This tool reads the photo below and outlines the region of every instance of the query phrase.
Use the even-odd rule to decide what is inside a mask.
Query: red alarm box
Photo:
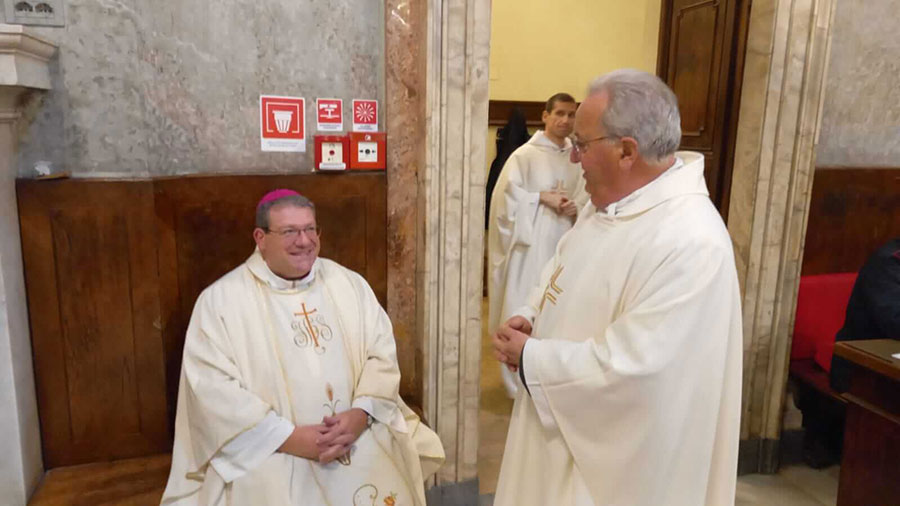
[[[350,169],[359,170],[384,170],[386,167],[386,134],[383,132],[350,132]]]
[[[315,171],[327,171],[346,170],[348,166],[349,147],[350,143],[349,138],[345,135],[314,135],[314,147]]]

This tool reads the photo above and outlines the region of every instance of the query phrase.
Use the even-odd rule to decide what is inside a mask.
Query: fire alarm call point
[[[320,171],[325,171],[346,170],[348,165],[349,153],[349,140],[347,136],[343,135],[314,135],[315,151],[315,170]]]
[[[386,134],[383,132],[352,132],[349,134],[350,146],[350,169],[359,170],[384,170],[386,166]]]

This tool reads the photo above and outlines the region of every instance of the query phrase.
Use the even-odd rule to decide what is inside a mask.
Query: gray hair
[[[313,202],[306,197],[299,195],[291,195],[273,200],[262,204],[257,207],[256,211],[255,226],[264,230],[268,230],[269,224],[269,212],[273,207],[281,205],[289,205],[295,207],[299,207],[308,208],[315,212],[315,206]]]
[[[605,92],[608,98],[607,106],[601,121],[607,135],[618,137],[632,137],[637,141],[639,154],[647,160],[653,162],[659,161],[674,153],[678,149],[681,139],[680,114],[676,97],[673,91],[658,77],[643,71],[632,69],[622,69],[608,73],[597,78],[589,85],[588,96]]]

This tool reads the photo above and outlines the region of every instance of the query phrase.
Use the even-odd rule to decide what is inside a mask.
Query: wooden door
[[[120,182],[66,180],[49,182],[18,181],[18,195],[22,242],[45,468],[165,452],[170,450],[169,427],[167,420],[163,346],[159,306],[153,189],[151,181]]]
[[[674,91],[679,100],[682,122],[682,138],[681,149],[701,152],[705,157],[705,175],[711,198],[724,218],[727,213],[743,64],[749,6],[749,0],[664,0],[662,8],[657,73]]]

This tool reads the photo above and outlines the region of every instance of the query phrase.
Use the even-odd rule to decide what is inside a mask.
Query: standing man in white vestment
[[[505,163],[493,192],[490,211],[488,239],[489,329],[493,331],[527,301],[528,296],[538,280],[541,269],[552,256],[559,240],[573,225],[578,211],[588,200],[580,167],[570,160],[572,146],[569,137],[572,132],[577,105],[574,98],[566,93],[557,93],[547,101],[542,116],[544,130],[536,132],[528,142],[517,149]],[[516,374],[502,366],[501,371],[508,395],[514,399],[517,389]]]
[[[321,246],[313,203],[292,190],[277,190],[265,195],[258,205],[253,236],[258,247],[247,261],[205,289],[197,300],[186,336],[178,402],[172,467],[162,504],[207,505],[424,505],[423,481],[440,466],[444,453],[436,434],[421,423],[399,397],[399,372],[391,323],[362,276],[318,255]]]
[[[573,160],[581,162],[590,199],[571,232],[562,239],[529,303],[502,325],[492,338],[498,360],[517,368],[527,391],[520,391],[515,401],[494,505],[500,506],[557,505],[690,506],[734,505],[741,397],[742,341],[739,290],[730,237],[706,190],[701,153],[675,152],[680,141],[680,117],[674,93],[655,76],[637,70],[619,70],[594,80],[576,115]]]

